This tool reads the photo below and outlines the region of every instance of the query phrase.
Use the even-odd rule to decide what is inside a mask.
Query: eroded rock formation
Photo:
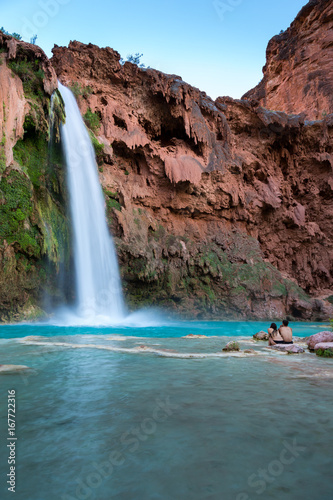
[[[200,314],[211,317],[275,317],[287,314],[306,319],[328,316],[331,305],[320,300],[310,300],[306,293],[328,295],[332,280],[332,214],[332,115],[315,123],[308,123],[303,115],[293,116],[265,110],[258,103],[221,98],[214,101],[176,76],[138,67],[130,63],[119,64],[120,55],[111,49],[71,42],[68,48],[54,47],[52,63],[61,81],[75,90],[81,110],[89,127],[92,114],[97,120],[95,135],[104,152],[100,154],[100,178],[105,191],[111,226],[116,239],[123,277],[129,300],[133,303],[165,304],[191,316]]]
[[[304,113],[309,120],[319,120],[333,111],[333,3],[329,0],[311,0],[301,11],[288,29],[270,40],[266,54],[266,64],[263,69],[263,79],[259,85],[244,95],[242,99],[254,99],[259,101],[262,106],[272,110],[283,111],[290,114],[295,113]]]

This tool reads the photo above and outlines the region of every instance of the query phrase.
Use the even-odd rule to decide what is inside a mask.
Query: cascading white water
[[[118,265],[114,245],[107,226],[104,203],[104,199],[99,181],[95,153],[89,135],[82,118],[74,96],[71,91],[59,82],[59,89],[65,105],[66,122],[61,128],[61,134],[67,167],[67,174],[74,242],[73,248],[76,282],[76,292],[77,302],[76,313],[79,318],[84,318],[86,323],[96,324],[100,321],[114,323],[124,319],[125,311]]]

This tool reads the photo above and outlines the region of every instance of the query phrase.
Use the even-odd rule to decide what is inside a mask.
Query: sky
[[[108,46],[118,51],[124,59],[130,54],[143,53],[142,62],[146,65],[164,72],[181,76],[183,80],[204,91],[212,98],[228,95],[237,99],[261,81],[267,43],[270,38],[288,27],[307,0],[117,0],[0,0],[0,23],[7,31],[20,33],[25,41],[29,41],[33,34],[37,35],[37,43],[50,58],[53,45],[66,46],[72,39],[102,47]]]

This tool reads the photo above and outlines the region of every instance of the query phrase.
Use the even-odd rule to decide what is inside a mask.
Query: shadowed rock
[[[252,336],[254,340],[267,341],[269,338],[269,334],[267,332],[261,331]]]

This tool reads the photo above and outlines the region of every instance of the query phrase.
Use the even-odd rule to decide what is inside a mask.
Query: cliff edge
[[[310,120],[318,120],[333,112],[333,3],[329,0],[312,0],[304,6],[288,29],[270,40],[266,53],[266,64],[263,69],[263,79],[256,87],[245,94],[241,99],[251,99],[258,100],[261,105],[270,110],[284,111],[289,114],[296,113],[303,113]]]

